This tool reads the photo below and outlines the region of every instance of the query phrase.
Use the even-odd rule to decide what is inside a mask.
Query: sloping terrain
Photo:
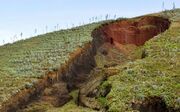
[[[26,88],[31,88],[34,84],[38,82],[38,79],[42,79],[46,74],[47,76],[48,71],[53,71],[57,69],[68,60],[71,52],[77,49],[82,47],[84,43],[88,43],[87,42],[92,40],[91,35],[92,30],[96,27],[102,23],[96,23],[88,25],[72,29],[59,31],[37,36],[29,39],[20,41],[12,44],[8,44],[0,47],[0,108],[3,102],[5,102],[11,98],[11,96],[15,95],[22,90]]]
[[[11,45],[7,45],[0,47],[1,53],[0,78],[1,76],[1,103],[9,100],[13,103],[6,103],[9,110],[5,111],[14,111],[20,108],[19,112],[42,112],[46,111],[51,112],[57,112],[61,111],[68,112],[76,111],[80,112],[89,111],[105,111],[120,112],[131,111],[152,112],[179,111],[180,105],[180,89],[179,85],[180,77],[180,72],[178,68],[180,68],[180,43],[180,29],[180,10],[174,10],[155,14],[124,20],[118,20],[101,25],[102,23],[91,24],[74,29],[51,33],[15,43]],[[17,103],[17,99],[13,101],[8,99],[14,94],[18,94],[18,91],[34,89],[33,85],[41,79],[45,79],[40,82],[37,88],[42,87],[35,95],[36,99],[29,101],[31,99],[30,94],[24,94],[20,97],[26,97],[18,101],[19,104],[13,105],[12,104]],[[28,103],[22,107],[18,107],[23,101]],[[64,99],[63,105],[60,99]],[[55,83],[52,77],[56,78]],[[87,42],[92,40],[91,44]],[[55,98],[57,100],[51,100]]]
[[[112,84],[112,88],[105,100],[107,105],[109,106],[109,111],[131,111],[134,109],[144,112],[144,111],[148,112],[152,112],[156,111],[158,112],[173,111],[179,111],[180,105],[179,99],[180,97],[180,86],[179,88],[180,80],[180,70],[179,72],[180,64],[180,51],[179,53],[180,45],[180,33],[179,26],[180,28],[179,19],[180,21],[179,14],[179,10],[175,10],[177,11],[173,11],[165,12],[160,14],[162,16],[169,17],[171,24],[170,28],[166,32],[159,35],[147,42],[145,44],[142,48],[142,59],[137,59],[136,61],[130,62],[122,66],[114,67],[121,71],[116,75],[109,78],[108,82]],[[159,17],[159,14],[155,14],[158,15]]]

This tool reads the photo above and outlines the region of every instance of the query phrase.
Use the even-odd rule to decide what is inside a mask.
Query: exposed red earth
[[[118,21],[108,25],[102,28],[101,31],[102,29],[105,35],[106,35],[107,41],[111,42],[113,45],[114,43],[119,44],[117,43],[125,45],[126,44],[133,44],[138,45],[136,46],[142,45],[147,41],[152,38],[158,34],[163,32],[167,29],[169,28],[170,22],[169,23],[168,19],[163,19],[159,17],[151,16],[145,16],[147,17],[143,17],[133,20],[123,20],[118,22]]]
[[[130,50],[138,46],[144,45],[145,42],[152,38],[168,29],[170,26],[170,21],[167,19],[161,17],[153,16],[142,16],[144,17],[140,17],[131,19],[118,20],[114,22],[107,24],[104,25],[97,29],[93,31],[92,35],[95,39],[94,38],[94,42],[98,48],[100,46],[96,44],[98,44],[106,42],[108,42],[115,46],[122,52],[126,54],[127,54],[132,51]]]

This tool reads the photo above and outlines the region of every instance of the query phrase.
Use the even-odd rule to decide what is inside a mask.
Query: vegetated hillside
[[[136,61],[130,62],[122,66],[114,67],[121,71],[116,75],[109,78],[107,82],[112,84],[112,88],[109,94],[104,100],[105,104],[109,106],[109,111],[117,111],[122,112],[127,111],[131,111],[133,106],[134,110],[135,109],[142,111],[146,111],[151,110],[153,106],[158,105],[160,106],[156,106],[157,111],[163,111],[160,105],[160,104],[156,103],[160,101],[162,105],[167,106],[166,108],[175,108],[168,111],[175,111],[177,108],[179,112],[180,104],[180,50],[180,9],[172,11],[167,11],[152,15],[167,17],[171,20],[171,25],[169,29],[165,32],[159,35],[147,42],[139,49],[142,49],[145,58],[141,59],[137,59]],[[151,107],[148,107],[149,104]],[[162,102],[166,102],[164,104]]]
[[[180,75],[179,77],[180,72],[178,68],[180,67],[180,55],[179,51],[180,47],[180,29],[179,31],[180,25],[180,10],[175,10],[171,11],[166,11],[161,13],[153,14],[152,15],[169,18],[171,22],[171,26],[168,30],[145,43],[145,45],[137,47],[133,45],[121,46],[120,45],[121,53],[115,48],[119,46],[114,47],[108,44],[101,46],[97,52],[96,59],[97,68],[98,72],[95,77],[100,75],[109,74],[110,76],[107,80],[101,83],[100,86],[95,89],[95,94],[103,94],[101,93],[97,93],[97,91],[103,92],[103,89],[111,85],[111,89],[109,93],[105,97],[101,95],[93,97],[93,90],[90,95],[89,100],[94,102],[90,102],[86,101],[87,97],[81,96],[81,89],[76,91],[72,91],[71,94],[73,96],[73,100],[61,107],[56,108],[49,104],[42,102],[36,101],[30,104],[26,109],[22,110],[22,112],[34,111],[34,110],[38,111],[59,112],[59,111],[64,112],[79,111],[77,112],[92,111],[97,111],[90,109],[91,108],[98,109],[97,101],[101,106],[101,108],[105,108],[106,111],[115,112],[135,111],[135,110],[143,112],[146,111],[151,112],[158,111],[156,112],[173,111],[179,111],[180,104],[179,100],[180,96],[180,89],[179,85]],[[90,108],[89,109],[81,106],[76,105],[77,99],[81,101],[84,105]],[[89,91],[91,87],[85,85],[84,91]],[[109,24],[111,27],[112,23],[108,23],[108,24],[101,26],[100,29]],[[94,80],[88,84],[93,86],[95,85],[91,84]],[[130,19],[131,22],[137,19]],[[115,43],[111,39],[110,40],[111,43]],[[150,28],[155,28],[155,26],[151,26]],[[131,27],[129,31],[133,31]],[[82,93],[87,95],[89,93]],[[116,30],[110,28],[110,30]],[[101,32],[104,33],[104,30]]]
[[[101,24],[101,22],[97,23],[94,23],[79,27],[67,30],[63,30],[45,34],[44,35],[40,35],[29,39],[19,41],[12,44],[8,44],[0,47],[0,104],[5,101],[9,99],[10,97],[26,87],[31,87],[38,79],[39,78],[43,77],[48,71],[52,71],[55,69],[57,69],[69,59],[69,54],[76,49],[81,47],[86,43],[92,40],[91,33],[93,29]]]
[[[70,93],[73,99],[62,107],[54,107],[49,103],[36,100],[28,105],[27,108],[20,110],[20,112],[42,111],[55,112],[70,112],[75,111],[79,112],[90,111],[96,111],[97,109],[96,104],[100,104],[100,108],[105,108],[105,111],[116,112],[134,111],[135,110],[143,112],[148,111],[150,112],[155,110],[158,111],[178,111],[180,107],[180,66],[180,51],[179,53],[180,45],[180,9],[167,11],[151,15],[169,18],[171,25],[169,29],[163,33],[146,42],[145,45],[141,46],[130,45],[120,46],[120,52],[116,46],[107,44],[101,46],[95,57],[97,66],[91,74],[95,71],[94,77],[101,75],[108,75],[110,76],[99,85],[91,94],[85,93],[81,94],[81,87],[80,92],[77,90]],[[96,24],[92,24],[74,29],[47,34],[47,37],[41,38],[38,37],[16,43],[11,45],[7,45],[0,48],[3,52],[0,55],[2,59],[2,62],[0,70],[1,72],[0,77],[2,77],[1,84],[2,87],[1,94],[3,100],[7,97],[4,93],[11,93],[10,91],[16,90],[20,87],[27,87],[32,86],[31,83],[24,84],[28,82],[36,81],[38,77],[44,74],[44,72],[54,69],[64,61],[60,61],[66,57],[68,61],[68,54],[78,47],[79,42],[85,43],[90,40],[92,40],[91,33],[93,29],[102,24],[98,23]],[[76,105],[77,100],[81,100],[81,103],[88,107],[94,107],[95,110]],[[74,47],[72,47],[62,55],[61,54],[67,44],[74,45]],[[110,84],[111,89],[107,95],[100,95],[104,92],[104,88],[109,87]],[[90,103],[82,98],[86,98],[87,97],[82,95],[90,95],[89,101],[95,101]],[[93,88],[86,86],[86,83],[83,92],[88,91]],[[33,69],[19,71],[24,67],[28,69],[29,64]],[[21,61],[8,61],[15,59],[25,60],[25,64]],[[73,41],[66,41],[72,39],[71,35],[78,37]],[[32,49],[31,52],[25,52],[26,48]],[[44,63],[42,58],[38,58],[37,54],[43,57],[45,61]],[[55,33],[60,33],[61,36],[55,37]],[[91,81],[89,85],[93,85],[94,80]],[[107,25],[113,23],[108,23],[108,24],[101,26],[102,28]],[[52,60],[59,55],[60,55],[56,60]],[[54,41],[55,38],[60,41]],[[111,44],[115,42],[110,40]],[[131,27],[129,31],[133,31]],[[61,39],[58,37],[66,37]],[[41,52],[45,50],[46,52]],[[98,72],[96,73],[96,68]],[[96,93],[100,90],[100,92]]]

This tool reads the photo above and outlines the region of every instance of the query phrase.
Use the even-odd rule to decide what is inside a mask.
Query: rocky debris
[[[69,94],[68,90],[67,89],[67,85],[65,83],[61,82],[62,83],[57,83],[52,86],[53,87],[47,88],[45,89],[43,93],[42,100],[44,100],[51,103],[53,106],[58,107],[62,106],[63,105],[72,99],[72,98]]]

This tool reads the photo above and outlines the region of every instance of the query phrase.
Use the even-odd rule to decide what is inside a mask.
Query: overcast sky
[[[115,14],[119,17],[132,17],[149,13],[158,12],[162,10],[162,5],[163,1],[164,1],[166,9],[172,9],[173,5],[173,1],[175,3],[177,8],[180,8],[180,0],[4,0],[0,0],[0,45],[5,41],[4,43],[11,42],[13,37],[17,36],[18,40],[22,31],[23,33],[23,39],[34,35],[34,30],[37,29],[37,33],[40,34],[46,31],[46,26],[48,26],[48,31],[54,30],[55,25],[59,24],[59,28],[64,28],[73,24],[77,25],[81,23],[88,23],[90,17],[98,16],[99,19],[107,14],[110,14],[112,18]]]

